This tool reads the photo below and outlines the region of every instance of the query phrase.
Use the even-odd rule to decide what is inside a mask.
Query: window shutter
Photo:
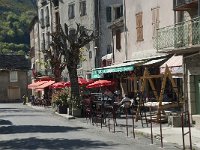
[[[111,15],[111,7],[106,7],[106,12],[107,22],[111,22],[111,18],[112,20]]]
[[[143,41],[143,30],[142,17],[142,13],[138,13],[137,15],[136,13],[136,23],[137,37],[137,41]]]
[[[119,50],[121,49],[121,31],[120,30],[116,30],[116,49]]]
[[[153,8],[152,11],[152,23],[153,37],[155,37],[156,36],[157,28],[159,28],[159,8],[157,7],[155,8]]]

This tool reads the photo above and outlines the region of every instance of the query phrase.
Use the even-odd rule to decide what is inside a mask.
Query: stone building
[[[27,86],[28,88],[28,72],[30,69],[30,62],[24,56],[16,55],[0,55],[0,98],[0,102],[21,102],[21,99],[23,95],[27,95],[28,93]]]

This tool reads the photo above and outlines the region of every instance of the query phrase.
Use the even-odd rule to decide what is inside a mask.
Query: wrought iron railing
[[[174,0],[174,6],[175,8],[178,7],[182,6],[186,4],[192,3],[193,2],[198,0]]]
[[[179,23],[172,26],[168,26],[163,28],[157,29],[157,35],[155,39],[154,40],[154,47],[158,50],[170,49],[171,50],[174,48],[181,48],[188,47],[194,45],[200,44],[200,17],[199,17],[191,20]]]

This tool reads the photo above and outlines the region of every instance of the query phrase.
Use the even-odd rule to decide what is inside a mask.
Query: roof
[[[26,56],[20,55],[0,55],[0,70],[29,70],[31,68],[31,64],[29,60],[24,57]]]

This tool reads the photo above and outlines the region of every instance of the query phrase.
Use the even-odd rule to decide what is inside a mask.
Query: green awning
[[[115,65],[99,68],[95,68],[97,69],[92,70],[92,76],[93,80],[95,78],[102,78],[103,76],[103,74],[116,72],[120,72],[133,71],[134,69],[134,64],[138,63],[138,61],[136,62],[129,62]]]

